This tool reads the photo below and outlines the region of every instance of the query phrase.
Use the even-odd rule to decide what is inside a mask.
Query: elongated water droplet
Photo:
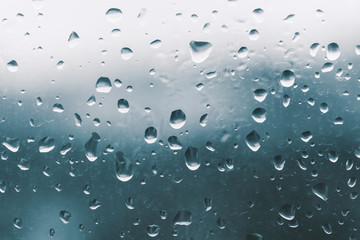
[[[133,164],[131,160],[127,158],[125,158],[123,153],[121,152],[117,152],[116,155],[116,175],[119,180],[123,182],[126,182],[130,180],[133,176]]]
[[[257,233],[250,233],[252,234],[248,234],[245,239],[246,240],[263,240],[263,236]]]
[[[17,152],[18,151],[20,146],[20,142],[18,138],[10,137],[6,137],[4,141],[3,140],[2,145],[6,147],[9,151],[13,152]]]
[[[295,210],[296,210],[294,205],[292,204],[286,204],[282,205],[278,211],[279,215],[285,219],[288,220],[293,220],[295,216]]]
[[[93,132],[91,137],[85,144],[85,154],[88,159],[88,160],[92,162],[96,160],[98,156],[97,155],[97,147],[98,143],[100,140],[101,139],[99,135],[95,132]]]
[[[190,212],[186,210],[179,210],[173,220],[175,226],[176,225],[189,226],[191,223],[192,225],[192,216],[191,212]]]
[[[184,112],[180,109],[177,109],[172,112],[170,116],[170,123],[171,127],[175,129],[179,129],[185,125],[186,120],[186,116]]]
[[[110,79],[106,77],[101,77],[97,80],[95,88],[97,92],[102,93],[109,93],[111,91],[112,87]]]
[[[246,137],[246,141],[245,141],[247,145],[251,150],[255,152],[258,151],[261,146],[260,143],[260,137],[258,133],[254,130],[253,131],[249,133]]]
[[[159,39],[157,39],[155,40],[150,43],[150,47],[156,49],[160,48],[162,43],[163,42]]]
[[[75,32],[73,31],[70,35],[68,39],[68,44],[70,48],[72,48],[76,46],[77,45],[78,45],[80,39],[79,35]]]
[[[288,94],[284,94],[282,100],[283,105],[285,108],[289,106],[291,99],[289,95]]]
[[[49,234],[50,238],[53,238],[55,234],[55,231],[52,227],[49,231]]]
[[[170,136],[168,139],[169,148],[174,151],[179,150],[183,149],[182,148],[182,145],[178,138],[175,136]]]
[[[185,154],[185,163],[188,168],[193,171],[197,170],[200,167],[201,163],[198,151],[198,149],[194,147],[189,146],[186,151]]]
[[[127,113],[129,110],[129,104],[127,100],[125,99],[119,99],[117,104],[117,108],[120,113]]]
[[[205,114],[201,116],[200,119],[200,124],[203,128],[204,127],[207,125],[208,118],[208,114]]]
[[[338,45],[338,44],[333,42],[333,43],[328,44],[327,48],[327,52],[326,55],[328,59],[328,60],[332,61],[338,59],[341,53],[340,49]]]
[[[207,42],[195,41],[191,41],[189,45],[190,45],[190,50],[192,61],[196,63],[200,63],[206,60],[209,56],[211,52],[213,47],[211,43]]]
[[[23,225],[22,219],[20,218],[15,218],[13,222],[14,226],[19,229],[22,229]]]
[[[293,85],[295,81],[295,75],[292,71],[288,70],[284,70],[286,71],[283,71],[280,79],[280,82],[283,87],[289,87],[293,86]]]
[[[205,211],[207,211],[211,210],[212,206],[212,199],[210,198],[205,198],[204,201]]]
[[[331,72],[333,69],[334,68],[334,64],[329,62],[325,63],[324,63],[321,70],[323,72]]]
[[[328,158],[332,163],[336,163],[339,157],[339,154],[335,151],[330,151],[328,154]]]
[[[91,210],[95,210],[99,208],[100,206],[101,208],[101,202],[99,200],[95,199],[94,199],[89,202],[89,206]]]
[[[331,225],[327,223],[327,224],[322,225],[322,228],[325,233],[329,235],[332,234],[332,226]]]
[[[312,191],[316,196],[325,201],[329,200],[328,199],[328,186],[323,183],[320,183],[316,184],[316,185],[312,187]]]
[[[55,141],[54,139],[47,136],[47,137],[42,138],[39,142],[39,152],[42,153],[46,153],[52,151],[55,147]]]
[[[148,144],[152,144],[156,142],[157,138],[157,129],[153,127],[148,127],[145,131],[144,140],[145,138],[145,140]]]
[[[253,110],[252,114],[252,118],[253,118],[255,122],[259,123],[263,123],[266,119],[266,110],[263,108],[255,108],[257,109]]]
[[[18,164],[19,169],[23,170],[24,171],[29,170],[30,168],[30,161],[24,158],[21,158],[19,163]]]
[[[81,116],[77,113],[74,114],[75,125],[79,127],[82,125],[82,120]]]
[[[310,55],[313,57],[315,57],[320,47],[320,44],[318,43],[313,43],[310,47]]]
[[[7,67],[10,72],[16,72],[18,69],[18,64],[15,60],[11,60],[11,61],[7,63]]]
[[[116,8],[110,8],[106,13],[106,17],[109,22],[114,23],[118,22],[121,18],[122,14],[122,11],[120,9]]]
[[[60,150],[60,154],[64,156],[65,155],[70,151],[72,147],[71,143],[66,143],[68,144],[63,145]]]

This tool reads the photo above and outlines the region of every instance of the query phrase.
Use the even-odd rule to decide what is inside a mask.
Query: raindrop
[[[312,131],[305,131],[301,133],[301,140],[305,142],[309,142],[312,138],[313,136],[311,132]]]
[[[53,238],[55,234],[55,231],[52,227],[49,231],[49,234],[50,238]]]
[[[18,138],[10,137],[5,137],[5,139],[2,143],[2,145],[6,147],[9,151],[13,152],[17,152],[18,151],[20,146],[20,142]]]
[[[68,43],[70,48],[72,48],[76,46],[77,45],[78,45],[80,39],[78,34],[77,33],[73,31],[70,35],[68,39]]]
[[[329,224],[325,224],[321,226],[324,232],[329,235],[332,234],[332,226]]]
[[[123,153],[121,152],[117,152],[116,155],[116,176],[120,181],[125,182],[129,181],[133,176],[133,164],[131,160],[127,158],[125,158]]]
[[[42,138],[39,142],[39,152],[42,153],[47,153],[51,151],[55,148],[55,140],[53,138],[47,137]]]
[[[114,23],[118,22],[120,20],[122,13],[123,12],[119,9],[115,8],[110,8],[106,13],[106,17],[109,22]]]
[[[237,54],[239,58],[243,58],[247,57],[248,53],[248,51],[247,47],[242,47],[238,50]]]
[[[330,151],[328,154],[328,158],[331,162],[336,163],[339,157],[339,154],[335,151]]]
[[[259,102],[262,102],[266,99],[267,95],[267,91],[264,89],[256,89],[253,94],[255,100]]]
[[[285,159],[282,158],[282,156],[278,155],[274,157],[272,163],[275,169],[279,171],[283,170],[285,163],[286,162]]]
[[[179,150],[183,149],[182,148],[182,145],[178,138],[175,136],[170,136],[168,139],[169,148],[174,151]]]
[[[30,169],[30,161],[24,158],[21,158],[20,161],[17,166],[22,170],[25,171]]]
[[[180,109],[177,109],[172,112],[170,116],[170,121],[169,121],[172,128],[177,129],[179,129],[185,125],[186,120],[186,116],[184,112]]]
[[[320,183],[316,184],[316,185],[312,187],[312,191],[316,196],[325,201],[329,200],[328,199],[328,186],[323,183]]]
[[[75,125],[79,127],[82,125],[82,121],[81,116],[77,113],[74,114]]]
[[[259,36],[259,33],[257,29],[252,29],[249,33],[249,38],[251,41],[255,41],[258,40]]]
[[[252,234],[248,234],[245,239],[246,240],[263,240],[263,236],[257,233],[250,233]]]
[[[97,92],[102,93],[109,93],[111,91],[112,87],[110,79],[106,77],[101,77],[97,80],[95,88]]]
[[[120,113],[125,113],[129,112],[129,104],[127,100],[125,99],[119,99],[117,104],[117,108]]]
[[[259,150],[260,146],[260,137],[258,133],[254,130],[253,131],[249,133],[246,137],[246,141],[245,141],[247,145],[251,150],[255,152]]]
[[[318,43],[313,43],[310,47],[310,55],[313,57],[315,57],[320,47],[320,44]]]
[[[63,211],[60,211],[59,216],[61,221],[65,224],[69,223],[70,220],[72,216],[70,212],[65,210],[61,210]]]
[[[355,51],[356,55],[360,55],[360,45],[356,45],[355,47]]]
[[[64,110],[63,106],[61,104],[57,103],[53,105],[53,111],[57,113],[62,113]]]
[[[264,10],[260,8],[256,8],[258,9],[255,9],[251,12],[253,13],[252,15],[256,22],[260,23],[263,22],[264,18]]]
[[[327,62],[323,64],[321,71],[324,72],[331,72],[333,70],[334,66],[334,64],[329,62]]]
[[[159,233],[160,231],[160,227],[158,225],[154,224],[149,224],[151,225],[148,225],[146,229],[148,236],[152,237],[156,237]]]
[[[11,60],[11,61],[7,63],[7,67],[10,72],[16,72],[18,69],[18,64],[15,60]]]
[[[205,211],[207,211],[211,210],[212,206],[212,199],[210,198],[205,198],[204,201]]]
[[[100,140],[101,139],[99,135],[95,132],[93,132],[91,137],[85,144],[85,154],[88,159],[88,160],[92,162],[96,160],[98,156],[97,155],[97,147],[98,143]]]
[[[162,41],[158,39],[155,40],[150,43],[150,47],[156,49],[160,48],[162,43]]]
[[[191,212],[190,212],[186,210],[179,210],[173,220],[175,226],[176,225],[189,226],[192,222],[192,216]]]
[[[189,146],[186,151],[185,154],[185,163],[188,168],[193,171],[197,170],[200,167],[201,163],[198,152],[198,149],[194,147]]]
[[[19,229],[22,229],[23,225],[22,227],[23,222],[22,224],[22,219],[20,218],[15,218],[13,222],[14,226]]]
[[[285,204],[281,206],[278,212],[280,216],[284,218],[286,220],[293,220],[295,216],[295,206],[291,204]]]
[[[200,63],[206,60],[209,56],[211,52],[213,47],[211,43],[207,42],[195,41],[191,41],[189,45],[190,45],[190,50],[192,61],[196,63]]]
[[[324,114],[328,112],[329,108],[327,103],[324,102],[320,104],[320,111]]]
[[[133,55],[133,51],[129,48],[127,47],[125,47],[121,49],[121,57],[123,60],[127,60],[131,59]]]
[[[284,96],[283,94],[282,102],[284,107],[288,107],[290,103],[291,98],[290,97],[289,95],[285,94]]]
[[[295,75],[292,71],[288,70],[284,70],[286,71],[283,71],[280,79],[280,82],[283,87],[289,87],[293,86],[293,85],[295,81]]]
[[[91,210],[95,210],[99,208],[100,206],[101,208],[101,202],[96,199],[94,199],[89,202],[89,206]]]
[[[145,131],[144,140],[145,138],[145,140],[148,144],[152,144],[156,142],[157,138],[157,129],[153,127],[148,127]]]
[[[253,110],[252,114],[252,118],[253,118],[255,122],[259,123],[263,123],[266,119],[266,110],[263,108],[255,108],[257,109]]]
[[[340,49],[338,45],[338,44],[333,42],[333,43],[328,44],[327,48],[327,52],[326,55],[328,59],[328,60],[332,61],[338,59],[341,53]]]

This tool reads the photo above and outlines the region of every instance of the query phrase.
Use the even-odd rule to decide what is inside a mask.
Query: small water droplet
[[[310,55],[313,57],[315,57],[320,47],[320,44],[318,43],[313,43],[310,47]]]
[[[73,31],[70,35],[68,39],[68,44],[70,48],[72,48],[76,46],[77,45],[78,45],[80,39],[79,35],[75,32]]]
[[[285,220],[289,220],[289,221],[294,219],[295,215],[295,210],[296,210],[294,205],[292,204],[286,204],[282,205],[278,211],[279,215],[285,219]]]
[[[170,136],[168,139],[169,148],[174,151],[179,150],[183,149],[182,148],[182,145],[178,138],[175,136]]]
[[[98,156],[97,155],[97,147],[98,143],[100,140],[101,139],[99,135],[95,132],[93,132],[91,137],[85,144],[85,154],[88,159],[88,160],[92,162],[96,160]]]
[[[309,142],[312,138],[313,136],[311,132],[312,131],[305,131],[301,133],[301,140],[305,142]]]
[[[160,231],[160,227],[158,225],[154,224],[149,224],[151,225],[148,225],[146,229],[148,236],[152,237],[156,237],[159,233]]]
[[[266,119],[266,110],[263,108],[257,108],[253,110],[252,114],[252,118],[253,118],[255,122],[259,123],[263,123]]]
[[[2,143],[2,145],[6,147],[9,151],[13,152],[17,152],[18,151],[20,146],[20,142],[18,138],[10,137],[5,137],[5,139]]]
[[[157,39],[155,40],[150,43],[150,47],[156,49],[160,48],[162,43],[163,42],[159,39]]]
[[[259,39],[259,33],[257,29],[252,29],[249,33],[249,38],[251,41],[255,41]]]
[[[70,220],[72,216],[70,212],[65,210],[61,210],[63,211],[60,211],[59,216],[61,221],[65,224],[69,223]]]
[[[237,54],[239,58],[243,58],[247,57],[248,53],[248,51],[247,47],[242,47],[238,50]]]
[[[283,87],[289,87],[293,86],[293,85],[295,81],[295,75],[292,71],[288,70],[284,70],[286,71],[283,71],[280,79],[280,82]]]
[[[264,10],[260,8],[256,8],[258,9],[255,9],[251,12],[253,13],[252,15],[256,22],[260,23],[263,22],[264,18]]]

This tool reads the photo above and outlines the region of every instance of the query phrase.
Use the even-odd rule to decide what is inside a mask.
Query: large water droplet
[[[259,33],[257,29],[252,29],[249,33],[249,38],[251,41],[255,41],[258,40],[259,36]]]
[[[179,210],[173,220],[175,226],[176,225],[189,226],[192,222],[192,216],[191,212],[190,212],[186,210]]]
[[[246,47],[242,47],[238,50],[237,54],[239,58],[245,58],[248,54],[248,49]]]
[[[76,46],[79,42],[80,39],[78,34],[77,33],[73,31],[70,35],[68,39],[68,44],[70,48],[72,48]]]
[[[11,61],[7,63],[7,67],[10,72],[16,72],[18,69],[18,64],[15,60],[11,60]]]
[[[313,136],[311,132],[312,131],[305,131],[301,133],[301,140],[305,142],[307,142],[311,140]]]
[[[152,144],[156,142],[157,138],[157,129],[153,127],[148,127],[145,131],[144,140],[145,138],[145,140],[148,144]]]
[[[185,154],[185,163],[188,168],[193,171],[197,170],[200,167],[201,163],[197,148],[189,146],[186,151]]]
[[[266,99],[267,95],[267,91],[264,89],[256,89],[253,94],[255,100],[259,102],[262,102]]]
[[[110,79],[106,77],[101,77],[97,80],[95,88],[96,88],[97,93],[98,92],[103,93],[107,93],[111,91],[112,87]]]
[[[133,51],[129,48],[127,47],[125,47],[121,49],[121,57],[123,60],[127,60],[131,59],[133,55]]]
[[[327,52],[326,55],[328,59],[329,61],[330,59],[330,61],[338,59],[341,53],[340,49],[338,45],[338,44],[333,42],[333,43],[328,44],[327,48]]]
[[[283,170],[285,163],[286,162],[285,159],[283,159],[281,155],[278,155],[274,157],[272,163],[275,169],[279,171]]]
[[[175,129],[179,129],[184,126],[184,125],[186,121],[186,116],[184,112],[180,109],[177,109],[172,112],[170,116],[170,123],[171,127]]]
[[[156,237],[159,233],[160,231],[160,227],[158,225],[154,224],[149,224],[151,225],[148,225],[146,229],[148,236],[152,237]]]
[[[190,45],[190,50],[192,61],[196,63],[200,63],[206,60],[209,56],[211,52],[213,47],[211,43],[207,42],[195,41],[191,41],[189,45]]]
[[[65,224],[69,223],[70,220],[72,216],[70,212],[65,210],[61,210],[63,211],[60,211],[59,216],[61,221]]]
[[[85,154],[88,159],[88,160],[92,162],[96,160],[98,156],[97,155],[97,147],[98,143],[100,140],[101,139],[99,135],[95,132],[93,132],[91,137],[85,144]]]
[[[129,104],[127,100],[125,99],[119,99],[117,104],[117,108],[120,113],[127,113],[129,110]]]
[[[170,136],[168,139],[169,148],[174,151],[179,150],[183,149],[182,148],[182,145],[178,138],[175,136]]]
[[[121,152],[117,152],[116,155],[116,175],[119,180],[123,182],[126,182],[130,180],[133,176],[133,164],[131,160],[127,158],[125,158],[123,153]]]
[[[42,138],[39,142],[39,152],[42,153],[46,153],[52,151],[55,147],[55,140],[53,138],[47,137]]]
[[[263,108],[255,108],[257,109],[253,110],[252,114],[252,118],[258,123],[263,123],[266,119],[266,110]]]
[[[332,234],[332,226],[331,225],[327,223],[328,224],[323,224],[322,227],[323,231],[327,234],[329,235]]]
[[[53,105],[53,111],[57,113],[62,113],[64,110],[64,106],[63,108],[62,104],[57,103]]]
[[[18,151],[20,146],[20,142],[18,138],[10,137],[6,137],[4,141],[3,140],[2,145],[6,147],[6,148],[12,152],[16,152]]]
[[[318,197],[325,201],[329,200],[328,199],[328,189],[327,185],[326,185],[323,183],[320,183],[316,184],[316,185],[312,187],[312,192]]]
[[[295,75],[292,71],[288,70],[284,70],[286,71],[283,71],[280,79],[280,82],[283,87],[289,87],[293,86],[293,85],[295,81]]]
[[[285,204],[281,206],[278,212],[280,216],[287,220],[293,220],[295,216],[295,210],[296,210],[294,205],[292,204]]]
[[[320,47],[320,44],[318,43],[313,43],[310,47],[310,55],[313,57],[315,57]]]
[[[106,17],[109,22],[114,23],[118,22],[120,20],[122,13],[122,11],[120,9],[116,8],[110,8],[106,13]]]
[[[260,137],[258,133],[254,130],[253,131],[249,133],[246,137],[246,141],[245,141],[247,145],[251,150],[255,152],[258,151],[261,146],[260,143]]]
[[[255,9],[251,12],[253,13],[252,15],[256,22],[260,23],[263,22],[264,18],[264,10],[260,8],[256,8],[258,9]]]

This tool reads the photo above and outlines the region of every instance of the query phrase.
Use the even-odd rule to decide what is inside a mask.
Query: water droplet
[[[50,238],[53,238],[55,234],[55,231],[52,227],[49,231],[49,234]]]
[[[123,153],[121,152],[117,152],[116,155],[116,175],[119,180],[123,182],[126,182],[130,180],[133,176],[133,164],[131,160],[127,158],[125,158]]]
[[[356,45],[355,47],[355,51],[356,55],[360,55],[360,45]]]
[[[245,239],[246,240],[263,240],[263,236],[257,233],[250,233],[252,234],[248,234]]]
[[[99,135],[95,132],[93,132],[91,137],[85,144],[85,154],[88,159],[88,160],[92,162],[96,160],[98,156],[97,155],[97,147],[98,143],[100,140],[101,139]]]
[[[312,187],[312,192],[318,197],[325,201],[329,200],[328,199],[328,189],[327,185],[326,185],[323,183],[320,183],[316,184],[316,185]]]
[[[327,62],[323,64],[321,71],[324,72],[331,72],[333,70],[334,66],[334,64],[329,62]]]
[[[153,127],[148,127],[145,131],[144,140],[145,138],[145,140],[148,144],[152,144],[156,142],[157,138],[157,129]]]
[[[10,151],[12,152],[16,152],[18,151],[20,146],[20,142],[18,138],[10,137],[6,137],[2,144],[4,146]]]
[[[57,113],[62,113],[64,110],[63,106],[61,104],[57,103],[53,105],[53,111]]]
[[[177,109],[172,112],[170,116],[170,123],[171,127],[175,129],[179,129],[185,125],[186,120],[186,116],[184,112],[180,109]]]
[[[311,132],[312,131],[305,131],[301,133],[301,140],[305,142],[309,142],[312,138],[313,136]]]
[[[327,48],[327,52],[326,55],[328,59],[328,60],[332,61],[338,59],[341,53],[340,49],[338,45],[338,44],[333,42],[333,43],[328,44]]]
[[[293,86],[293,85],[295,81],[295,75],[292,71],[288,70],[284,70],[286,71],[283,71],[280,79],[280,82],[283,87],[289,87]]]
[[[212,206],[212,199],[210,198],[205,198],[204,201],[205,211],[207,211],[211,210]]]
[[[190,50],[192,61],[196,63],[200,63],[206,60],[209,56],[211,52],[213,47],[211,43],[207,42],[195,41],[191,41],[189,45],[190,45]]]
[[[123,60],[127,60],[131,59],[133,55],[133,51],[129,48],[127,47],[125,47],[121,49],[121,57]]]
[[[76,113],[74,115],[75,125],[79,127],[82,125],[82,120],[80,115]]]
[[[286,220],[293,220],[295,216],[295,206],[292,204],[285,204],[281,206],[278,212],[280,216],[284,218]]]
[[[248,53],[248,49],[246,47],[242,47],[238,50],[237,54],[239,58],[243,58],[247,57]]]
[[[249,133],[246,137],[246,141],[245,141],[247,145],[251,150],[255,152],[258,151],[261,146],[260,143],[260,137],[258,133],[254,130],[253,131]]]
[[[54,139],[47,136],[47,137],[42,138],[39,142],[39,152],[42,153],[46,153],[52,151],[55,147],[55,141]]]
[[[351,188],[352,188],[356,185],[357,181],[358,180],[354,177],[350,177],[347,182],[347,185]]]
[[[281,155],[278,155],[274,157],[272,163],[275,169],[279,171],[283,170],[285,163],[286,162],[285,159],[283,159]]]
[[[179,210],[173,220],[175,226],[176,225],[189,226],[192,222],[192,216],[191,212],[190,212],[186,210]]]
[[[91,210],[95,210],[99,208],[100,206],[101,208],[101,202],[96,199],[94,199],[89,202],[89,206]]]
[[[65,210],[61,210],[63,211],[60,211],[59,216],[61,221],[65,224],[69,223],[70,220],[72,216],[70,212]]]
[[[185,154],[185,163],[188,168],[193,171],[197,170],[200,167],[201,163],[198,152],[198,149],[194,147],[189,146],[186,151]]]
[[[264,89],[256,89],[253,94],[255,100],[259,102],[262,102],[266,99],[267,95],[267,91]]]
[[[157,39],[155,40],[150,43],[150,47],[155,48],[153,49],[157,49],[161,47],[162,41],[159,39]]]
[[[293,22],[295,15],[296,14],[290,14],[285,18],[284,19],[283,18],[284,22],[291,23]]]
[[[7,63],[7,67],[10,72],[16,72],[18,69],[18,64],[15,60],[11,60],[11,61]]]
[[[152,237],[156,237],[159,233],[160,231],[160,227],[158,225],[154,224],[149,224],[151,225],[148,225],[146,229],[148,236]]]
[[[95,88],[97,92],[102,93],[109,93],[111,91],[112,87],[110,79],[106,77],[101,77],[97,80]]]
[[[70,48],[72,48],[76,46],[77,45],[78,45],[80,39],[78,34],[77,33],[73,31],[70,35],[68,39],[68,44]]]
[[[255,108],[257,109],[253,110],[252,114],[252,118],[253,118],[255,122],[259,123],[263,123],[266,119],[266,110],[263,108]]]
[[[125,99],[119,99],[117,104],[117,108],[120,113],[125,113],[129,112],[129,104],[127,100]]]
[[[256,8],[258,9],[255,9],[251,12],[253,13],[252,15],[256,22],[260,23],[263,22],[264,18],[264,10],[260,8]]]
[[[290,103],[291,99],[289,95],[285,94],[284,96],[283,94],[282,102],[284,107],[288,107]]]
[[[175,136],[170,136],[168,139],[169,148],[174,151],[179,150],[183,149],[182,148],[182,145],[178,138]]]
[[[324,232],[329,235],[332,234],[332,226],[331,225],[327,223],[328,224],[325,224],[321,226]]]
[[[25,171],[30,169],[30,161],[24,158],[21,158],[20,161],[17,166],[22,170]]]
[[[219,217],[216,222],[216,223],[219,228],[220,229],[224,229],[225,227],[225,220],[221,217]]]
[[[324,114],[328,112],[329,108],[327,104],[327,103],[324,102],[320,104],[320,111]]]
[[[318,43],[313,43],[310,47],[310,55],[313,57],[315,57],[320,47],[320,44]]]
[[[336,163],[339,157],[339,154],[335,151],[330,151],[328,154],[328,158],[331,162]]]
[[[109,22],[114,23],[118,22],[121,18],[122,14],[122,11],[120,9],[114,8],[110,8],[106,13],[106,17]]]
[[[22,227],[23,222],[22,224],[22,219],[20,218],[15,218],[13,222],[14,226],[19,229],[22,229],[23,225]]]
[[[259,33],[257,29],[252,29],[249,33],[249,38],[251,41],[255,41],[258,40],[259,36]]]

